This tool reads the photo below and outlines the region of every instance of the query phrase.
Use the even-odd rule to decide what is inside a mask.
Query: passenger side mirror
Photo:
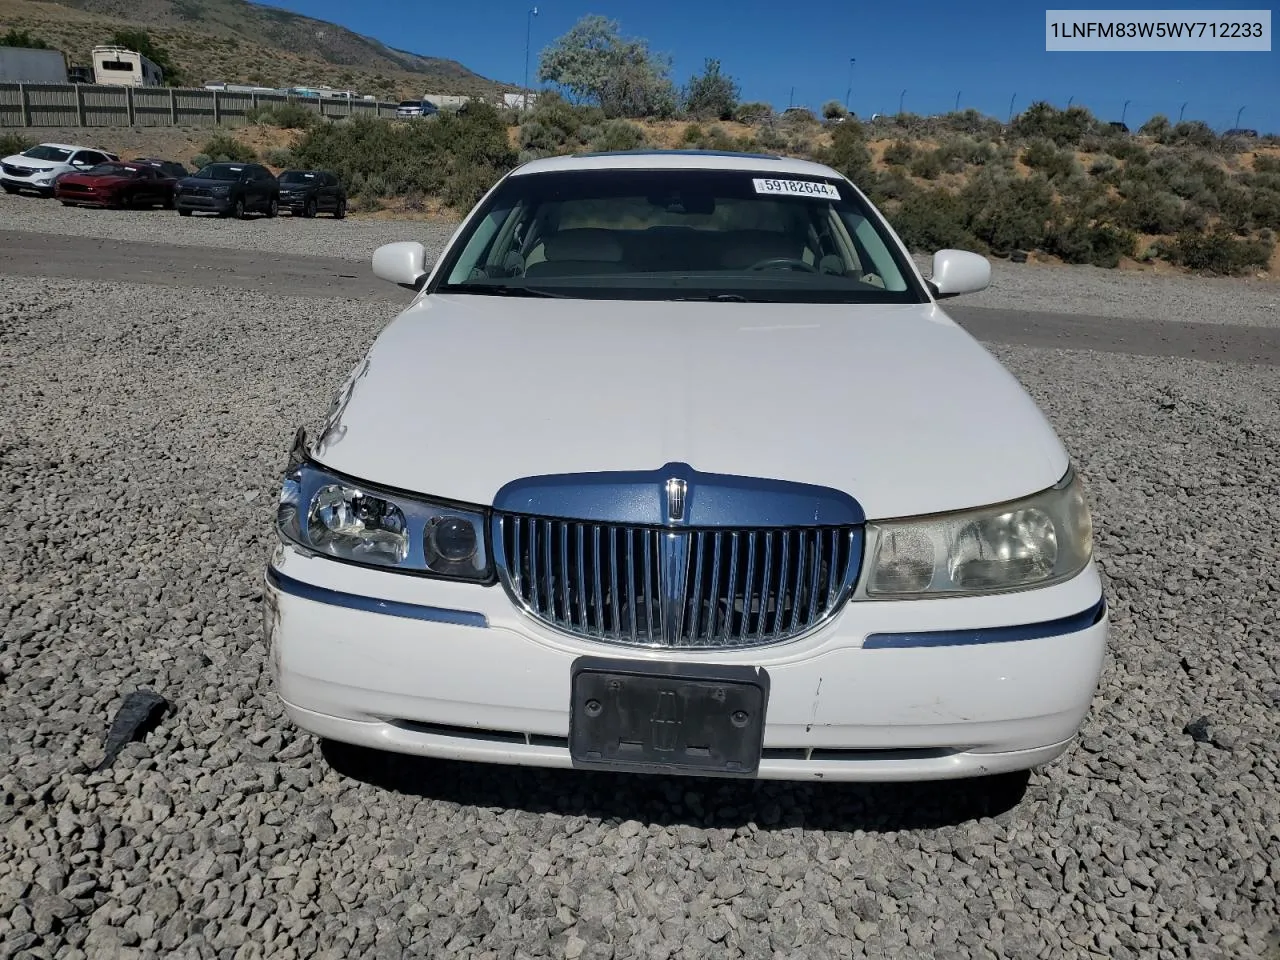
[[[426,253],[424,245],[415,241],[401,241],[382,245],[375,250],[372,260],[373,273],[380,278],[417,292],[430,274],[425,261]]]
[[[941,299],[980,291],[989,285],[991,276],[991,264],[986,258],[971,252],[953,249],[946,249],[936,252],[933,258],[931,286],[936,298]]]

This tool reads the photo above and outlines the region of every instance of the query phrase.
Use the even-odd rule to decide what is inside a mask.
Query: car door
[[[321,194],[322,198],[320,208],[326,212],[334,212],[337,208],[337,189],[336,178],[331,173],[321,173],[322,183]]]
[[[259,188],[254,167],[247,166],[240,172],[240,185],[241,197],[246,211],[255,207],[260,203],[259,196]]]

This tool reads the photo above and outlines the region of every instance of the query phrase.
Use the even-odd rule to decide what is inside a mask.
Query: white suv
[[[13,194],[25,190],[53,197],[55,179],[62,174],[86,170],[101,163],[119,160],[118,156],[105,150],[65,144],[45,143],[30,148],[21,153],[4,157],[0,162],[0,184],[6,193]]]

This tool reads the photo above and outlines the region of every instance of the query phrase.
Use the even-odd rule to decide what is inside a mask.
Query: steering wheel
[[[801,270],[811,273],[818,273],[817,267],[799,258],[781,257],[774,257],[762,260],[750,266],[748,270],[755,271],[779,267],[784,267],[794,270]]]

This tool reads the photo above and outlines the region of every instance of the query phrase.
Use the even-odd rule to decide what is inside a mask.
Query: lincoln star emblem
[[[684,517],[687,486],[685,479],[673,478],[667,481],[666,487],[668,514],[668,519],[673,522],[683,521]]]

